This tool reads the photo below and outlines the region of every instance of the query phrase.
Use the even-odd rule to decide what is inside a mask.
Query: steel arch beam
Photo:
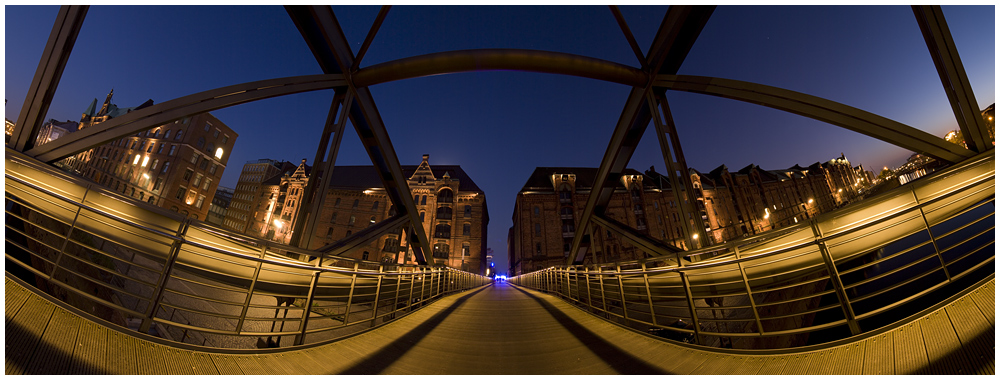
[[[641,86],[634,86],[630,93],[595,178],[592,191],[582,212],[577,230],[582,231],[591,222],[594,215],[603,215],[618,183],[616,176],[624,170],[651,120],[653,111],[647,99],[652,89],[652,80]],[[714,6],[674,6],[669,8],[649,50],[646,60],[646,67],[649,73],[673,74],[677,71],[713,12]],[[568,264],[582,263],[589,248],[589,242],[584,242],[584,234],[578,234],[574,237],[571,253],[567,259]]]
[[[974,152],[917,129],[881,116],[833,101],[789,90],[754,83],[722,78],[675,75],[660,75],[653,81],[653,85],[663,89],[689,92],[722,97],[760,105],[796,114],[825,122],[887,142],[897,146],[951,163],[956,163],[973,156]]]
[[[383,184],[388,197],[401,215],[407,218],[414,233],[409,235],[409,244],[419,264],[427,263],[423,252],[430,251],[429,241],[411,196],[409,188],[383,122],[377,109],[370,91],[365,87],[355,86],[350,68],[354,65],[355,58],[348,42],[330,6],[285,6],[286,11],[297,27],[324,72],[330,74],[343,74],[354,100],[347,112]]]
[[[993,148],[986,127],[956,46],[951,34],[940,6],[911,6],[954,113],[961,131],[970,150],[980,153]]]
[[[330,89],[347,86],[342,75],[332,75],[326,74],[281,78],[252,82],[219,88],[190,95],[134,111],[73,133],[73,138],[58,139],[27,151],[26,154],[44,162],[51,163],[128,135],[193,115],[244,103],[273,97],[317,90]]]
[[[31,149],[34,145],[34,139],[43,122],[81,28],[90,6],[62,6],[58,13],[52,30],[33,78],[8,145],[13,149],[22,152]]]
[[[636,68],[604,60],[578,55],[546,51],[517,49],[472,49],[428,54],[400,59],[363,68],[352,75],[353,83],[359,87],[369,86],[399,80],[443,74],[478,71],[511,70],[568,75],[594,79],[633,86],[643,86],[649,81],[649,75]]]

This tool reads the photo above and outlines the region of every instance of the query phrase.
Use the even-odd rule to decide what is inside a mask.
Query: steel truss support
[[[647,100],[652,88],[652,83],[648,82],[642,86],[635,86],[630,93],[594,181],[594,187],[582,212],[577,231],[584,231],[595,215],[603,215],[618,184],[618,177],[624,170],[636,148],[652,117],[653,110]],[[675,74],[714,10],[715,6],[671,6],[664,17],[663,22],[655,37],[646,59],[647,70],[653,74]],[[591,243],[585,239],[585,234],[579,234],[574,237],[571,253],[567,260],[567,264],[582,263]]]
[[[347,82],[348,93],[353,99],[353,104],[346,110],[371,160],[377,171],[391,202],[397,209],[399,217],[407,218],[414,233],[409,234],[410,245],[419,264],[426,264],[424,253],[430,251],[429,242],[412,199],[409,188],[383,122],[379,114],[370,91],[365,87],[355,86],[350,68],[354,66],[355,58],[348,42],[330,6],[286,6],[286,10],[310,48],[325,74],[342,74]]]
[[[73,139],[58,139],[25,152],[26,154],[44,162],[51,163],[126,136],[193,115],[254,101],[274,97],[304,92],[342,87],[346,85],[343,76],[326,74],[270,79],[229,86],[193,94],[134,111],[73,133]]]
[[[704,221],[700,216],[705,207],[697,202],[702,200],[694,191],[693,185],[683,153],[676,127],[674,123],[664,91],[655,88],[648,98],[650,108],[654,110],[653,119],[669,179],[672,193],[677,202],[680,209],[682,219],[691,221],[687,223],[681,223],[688,249],[696,249],[702,246],[706,246],[707,237]]]
[[[969,149],[976,153],[980,153],[993,148],[988,131],[955,44],[940,6],[932,6],[928,5],[920,6],[914,5],[912,9],[915,16],[952,108]]]
[[[401,215],[396,215],[373,225],[336,242],[330,244],[316,249],[316,251],[325,253],[324,257],[341,256],[365,245],[377,239],[383,235],[399,229],[409,222],[408,217]]]
[[[760,105],[796,114],[825,122],[893,144],[912,151],[917,152],[951,163],[956,163],[973,156],[973,152],[925,132],[898,122],[852,107],[826,99],[793,91],[765,85],[735,80],[710,77],[673,75],[660,75],[653,81],[653,85],[658,88],[717,96]]]
[[[682,251],[676,247],[661,242],[651,238],[641,233],[626,225],[601,215],[594,215],[591,220],[594,224],[611,231],[619,235],[625,240],[646,252],[654,256],[665,256],[666,261],[671,261],[676,258],[676,254]]]
[[[33,147],[35,137],[41,127],[62,75],[90,6],[73,6],[62,6],[59,11],[23,104],[10,140],[8,144],[11,148],[20,152],[25,152]]]
[[[346,88],[339,88],[336,93],[332,102],[316,154],[313,163],[313,168],[301,203],[310,207],[299,207],[289,244],[300,248],[309,249],[327,193],[345,128],[347,117],[347,111],[350,107],[352,98],[346,96]]]

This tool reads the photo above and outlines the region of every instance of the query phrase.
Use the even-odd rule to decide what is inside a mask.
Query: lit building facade
[[[210,206],[238,135],[230,128],[209,113],[203,113],[118,139],[64,160],[64,165],[70,166],[82,176],[130,197],[159,206],[195,219],[206,220]],[[101,109],[96,111],[96,99],[82,116],[78,129],[82,130],[134,110],[153,105],[151,100],[136,108],[121,109],[111,103],[110,93]]]
[[[222,227],[245,234],[259,237],[266,233],[255,220],[261,220],[265,217],[260,208],[266,198],[270,198],[264,190],[264,183],[274,181],[282,175],[295,169],[295,165],[288,162],[269,159],[260,159],[247,162],[243,167],[234,190],[234,194],[229,206]]]
[[[689,249],[682,224],[688,222],[690,232],[701,235],[694,239],[711,245],[795,224],[836,208],[851,200],[845,190],[857,193],[858,176],[844,157],[823,164],[817,163],[807,168],[796,166],[783,170],[764,170],[755,165],[750,165],[736,172],[730,172],[724,164],[708,174],[689,169],[695,200],[688,200],[685,192],[680,200],[675,198],[668,178],[651,168],[643,174],[629,168],[623,172],[604,215],[642,234],[680,250]],[[508,234],[508,254],[510,275],[516,275],[566,263],[576,233],[590,233],[590,249],[583,263],[638,260],[649,255],[624,241],[611,231],[593,225],[590,231],[578,231],[578,221],[592,189],[597,168],[538,167],[532,174],[517,196],[513,216],[513,225]],[[695,202],[694,212],[684,215],[681,211],[680,202]],[[705,232],[695,229],[694,218],[701,218]]]

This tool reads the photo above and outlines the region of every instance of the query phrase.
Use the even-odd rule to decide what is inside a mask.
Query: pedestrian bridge
[[[625,374],[954,374],[994,374],[994,154],[990,151],[884,194],[788,228],[671,257],[654,257],[637,262],[550,268],[495,284],[484,277],[440,267],[391,265],[333,257],[237,235],[116,194],[8,149],[5,156],[6,324],[5,374],[18,374]]]

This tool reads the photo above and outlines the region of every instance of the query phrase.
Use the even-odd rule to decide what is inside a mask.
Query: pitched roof
[[[335,166],[329,188],[359,190],[374,188],[380,188],[384,186],[374,166]],[[435,178],[442,178],[446,172],[453,179],[459,180],[459,191],[483,192],[459,165],[434,165],[430,167]],[[409,178],[417,169],[418,165],[402,165],[403,176]]]
[[[541,190],[552,190],[553,187],[550,176],[554,174],[576,174],[576,189],[582,189],[593,188],[595,179],[599,168],[567,167],[536,167],[535,171],[531,174],[523,187],[520,191]],[[622,175],[640,175],[644,174],[632,169],[625,169]],[[655,186],[647,176],[643,176],[644,186]],[[625,188],[619,182],[616,187]]]

